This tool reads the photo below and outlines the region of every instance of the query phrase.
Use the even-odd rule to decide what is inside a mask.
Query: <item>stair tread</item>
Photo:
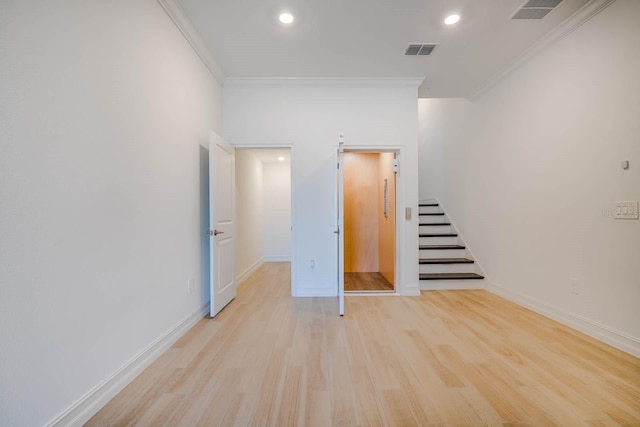
[[[419,249],[465,249],[465,246],[459,245],[421,245],[420,244]]]
[[[419,216],[444,216],[444,213],[419,213]]]
[[[419,226],[447,226],[451,225],[451,223],[419,223]]]
[[[430,207],[439,206],[439,204],[434,202],[430,202],[432,203],[419,203],[419,206],[422,207]]]
[[[459,235],[456,233],[422,233],[424,234],[419,234],[419,237],[456,237]]]
[[[421,258],[419,261],[420,264],[465,264],[474,263],[475,261],[471,259],[467,258]]]
[[[484,276],[479,275],[475,273],[423,273],[419,275],[420,280],[449,280],[456,279],[460,280],[471,279],[484,279]]]

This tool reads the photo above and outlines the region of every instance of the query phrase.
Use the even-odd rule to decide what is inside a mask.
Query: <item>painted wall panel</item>
[[[272,162],[263,164],[264,182],[264,222],[265,226],[264,235],[264,261],[286,261],[291,259],[291,174],[289,162]]]
[[[236,150],[236,226],[235,271],[236,277],[241,277],[257,264],[263,260],[263,253],[265,229],[265,211],[263,199],[264,189],[263,164],[248,150]]]
[[[224,90],[224,137],[240,145],[293,145],[295,155],[292,188],[295,198],[293,226],[296,238],[293,260],[298,266],[293,277],[296,295],[336,295],[337,248],[335,232],[336,226],[336,150],[339,132],[344,133],[346,146],[394,146],[403,150],[401,177],[404,183],[398,192],[402,205],[417,209],[417,89],[402,82],[367,83],[330,81],[315,83],[277,81],[255,82],[229,79]],[[415,218],[399,223],[402,256],[401,289],[411,293],[419,292],[418,279],[417,222]],[[315,260],[315,267],[311,268],[311,260]]]
[[[157,1],[35,1],[3,3],[0,24],[2,63],[0,70],[0,343],[0,426],[41,426],[49,422],[182,320],[200,310],[208,300],[208,264],[203,256],[208,243],[207,150],[209,130],[221,131],[221,89]],[[194,293],[187,294],[187,283],[194,278]]]

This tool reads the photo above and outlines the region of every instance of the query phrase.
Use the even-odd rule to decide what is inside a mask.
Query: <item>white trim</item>
[[[285,255],[283,256],[266,256],[262,259],[265,263],[274,262],[290,262],[291,260],[291,256]]]
[[[420,284],[420,289],[424,291],[435,290],[471,290],[486,289],[485,283],[487,279],[474,279],[470,280],[423,280]]]
[[[615,1],[616,0],[591,0],[557,27],[542,38],[513,61],[505,68],[490,78],[475,90],[468,99],[472,100],[480,96],[504,78],[522,66],[538,54],[564,38],[577,29],[583,24],[587,22]]]
[[[211,73],[221,86],[224,85],[226,76],[223,70],[211,53],[206,44],[184,10],[180,5],[177,0],[157,0],[179,30]]]
[[[377,87],[381,86],[398,87],[407,87],[418,88],[422,83],[425,77],[403,78],[310,78],[284,77],[262,78],[238,77],[229,77],[225,79],[225,87],[251,86],[266,87],[317,86],[354,86]]]
[[[236,276],[236,286],[237,286],[243,281],[248,278],[251,274],[261,266],[264,261],[264,258],[259,258],[254,264],[249,267],[243,272]]]
[[[485,289],[490,292],[523,306],[581,332],[630,354],[636,357],[640,357],[640,338],[635,337],[584,317],[567,311],[519,293],[511,291],[497,285],[489,284]]]
[[[209,303],[189,314],[141,351],[108,377],[94,387],[54,419],[47,424],[48,427],[59,426],[82,426],[140,373],[150,365],[163,353],[168,349],[192,327],[209,313]]]
[[[405,290],[402,294],[402,296],[420,296],[421,294],[421,288],[419,287],[411,286],[413,287],[405,286]]]
[[[328,289],[324,287],[320,288],[303,288],[297,287],[297,293],[294,297],[336,297],[337,293],[335,288]]]
[[[396,292],[374,291],[345,291],[345,298],[347,297],[358,296],[358,297],[363,296],[377,296],[381,297],[390,296],[403,296]]]

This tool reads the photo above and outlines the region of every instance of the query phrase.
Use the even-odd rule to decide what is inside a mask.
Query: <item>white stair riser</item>
[[[467,263],[465,264],[420,264],[419,269],[419,273],[474,273],[474,263]]]
[[[458,238],[455,236],[451,237],[419,237],[419,245],[454,245],[458,244]]]
[[[485,280],[420,280],[420,286],[421,290],[446,290],[469,289],[483,289],[485,285]]]
[[[419,216],[419,223],[442,223],[447,222],[445,216],[443,215],[429,215],[427,216]]]
[[[420,258],[462,258],[466,257],[465,249],[440,249],[432,250],[420,249],[419,254]]]
[[[437,213],[441,212],[440,207],[438,206],[420,206],[419,209],[419,213]]]
[[[420,227],[419,225],[419,230],[420,234],[444,234],[451,233],[451,226],[437,226],[421,225]]]

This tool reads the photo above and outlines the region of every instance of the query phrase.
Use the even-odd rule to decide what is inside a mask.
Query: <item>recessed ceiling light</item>
[[[277,160],[282,162],[283,161],[285,160],[285,157],[281,156],[280,155],[277,159]]]
[[[292,14],[287,12],[280,14],[279,19],[280,22],[284,24],[291,24],[294,20],[294,18]]]
[[[455,14],[448,16],[444,21],[444,23],[447,25],[452,25],[456,23],[460,20],[460,16],[456,14]]]

